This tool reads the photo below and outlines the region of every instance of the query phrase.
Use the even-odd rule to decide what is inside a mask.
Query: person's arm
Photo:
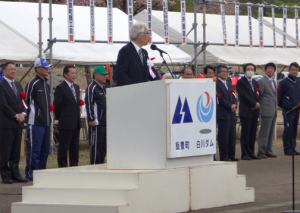
[[[283,101],[284,87],[284,81],[282,80],[279,84],[279,89],[277,90],[278,96],[278,106],[282,108],[283,106],[282,99]]]
[[[231,111],[231,105],[232,105],[230,101],[231,100],[227,100],[224,95],[223,92],[223,90],[219,87],[221,86],[217,85],[216,88],[217,93],[220,95],[218,98],[219,105],[226,109],[229,109],[227,110]]]
[[[60,85],[55,88],[54,97],[53,106],[54,104],[54,109],[55,119],[59,120],[61,112],[61,105],[63,101],[64,97],[64,91],[63,93],[62,88]]]
[[[6,90],[2,87],[0,87],[0,108],[3,112],[3,114],[4,114],[11,119],[15,119],[17,115],[17,112],[16,112],[12,109],[8,103],[7,98],[8,94],[6,94]]]
[[[251,108],[254,108],[256,104],[256,102],[252,97],[251,98],[247,92],[245,83],[243,83],[240,79],[237,83],[236,90],[237,88],[238,95],[240,100],[241,100]],[[247,81],[246,83],[248,83]]]
[[[117,60],[115,75],[117,81],[117,85],[126,85],[136,83],[129,78],[128,73],[130,68],[130,64],[132,59],[132,56],[130,52],[124,48],[122,48],[119,52]]]

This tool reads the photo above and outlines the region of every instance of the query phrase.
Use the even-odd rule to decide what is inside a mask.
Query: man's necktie
[[[139,49],[138,53],[142,64],[143,66],[143,58],[142,49]]]
[[[76,94],[73,84],[72,83],[70,87],[74,97],[75,101],[77,101]]]
[[[270,82],[273,88],[273,89],[275,93],[275,84],[273,79],[271,79]]]
[[[14,92],[17,97],[17,89],[16,89],[14,81],[11,81],[11,85]]]
[[[223,83],[227,90],[228,90],[227,83],[226,82],[224,83],[223,81]]]
[[[252,80],[249,80],[250,85],[253,91],[254,91],[254,89],[253,85]]]

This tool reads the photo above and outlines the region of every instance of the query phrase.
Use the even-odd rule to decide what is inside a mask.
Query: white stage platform
[[[168,212],[171,213],[236,204],[250,202],[254,202],[254,192],[253,188],[247,188],[246,183],[245,176],[241,175],[237,175],[237,167],[236,163],[228,162],[213,162],[215,163],[195,167],[158,170],[107,170],[105,165],[83,166],[70,168],[56,169],[52,169],[41,171],[35,171],[33,186],[23,188],[22,202],[12,204],[12,213],[64,213],[68,212],[77,213],[158,213]]]

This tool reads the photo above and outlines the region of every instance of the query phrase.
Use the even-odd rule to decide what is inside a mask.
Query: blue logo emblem
[[[182,108],[182,103],[180,97],[181,96],[179,96],[175,110],[173,117],[172,125],[173,124],[180,124],[183,116],[183,123],[192,123],[193,121],[190,111],[188,103],[186,97],[183,106]]]
[[[199,97],[197,103],[197,116],[200,122],[205,123],[209,122],[211,119],[213,115],[213,109],[214,106],[212,97],[210,96],[208,92],[204,92],[204,94]]]

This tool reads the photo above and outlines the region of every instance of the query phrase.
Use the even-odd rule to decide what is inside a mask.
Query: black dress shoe
[[[231,159],[229,158],[224,158],[224,159],[220,161],[231,161]]]
[[[13,182],[14,181],[9,178],[4,178],[2,181],[2,183],[7,184],[12,184]]]
[[[242,156],[242,160],[252,160],[252,158],[247,155],[243,157]]]
[[[293,154],[293,152],[291,151],[287,151],[289,152],[285,152],[285,155],[292,156]]]
[[[239,161],[239,159],[237,158],[231,158],[231,161]]]
[[[300,155],[300,153],[295,150],[294,151],[294,155]]]
[[[28,179],[25,179],[20,176],[16,178],[13,178],[14,183],[15,182],[19,182],[24,183],[28,182]]]
[[[262,159],[267,159],[269,157],[265,154],[261,153],[262,154],[258,154],[258,158],[259,157]]]
[[[250,157],[255,160],[260,160],[261,158],[257,156],[253,155],[250,156]]]
[[[270,153],[265,155],[268,157],[273,158],[277,158],[277,156],[273,154]]]

